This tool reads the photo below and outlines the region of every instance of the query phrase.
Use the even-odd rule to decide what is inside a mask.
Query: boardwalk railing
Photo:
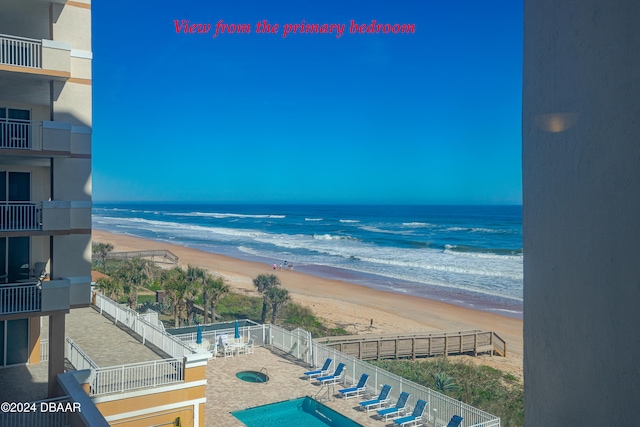
[[[36,283],[20,283],[18,284],[10,284],[6,285],[0,284],[0,315],[33,312],[41,311],[41,287]]]
[[[475,355],[486,352],[506,356],[506,343],[495,332],[489,331],[471,330],[469,331],[441,332],[425,334],[403,334],[361,335],[330,337],[321,338],[316,341],[347,354],[363,360],[372,360],[406,358],[416,359],[418,357],[470,353]]]
[[[26,231],[41,230],[42,228],[41,213],[41,206],[34,203],[30,203],[0,202],[0,231]]]
[[[91,389],[91,396],[122,392],[132,390],[165,385],[183,381],[183,359],[167,359],[96,369],[95,376]]]
[[[187,344],[167,333],[156,325],[150,323],[143,317],[133,310],[123,307],[119,304],[101,294],[96,294],[96,306],[100,311],[101,314],[107,314],[114,319],[114,324],[121,323],[143,338],[142,342],[148,341],[172,357],[179,358],[189,354],[193,354],[194,350]]]
[[[71,399],[67,396],[31,402],[10,402],[14,407],[8,407],[9,411],[2,410],[0,413],[0,426],[5,427],[67,427],[71,426],[70,415],[71,411],[61,411],[51,410],[51,407],[56,408],[65,408],[71,403]],[[27,410],[23,409],[28,405]]]
[[[40,40],[26,38],[8,35],[0,34],[0,64],[2,64],[32,68],[42,68],[42,41]]]
[[[146,250],[142,251],[111,252],[109,252],[106,259],[113,260],[123,259],[138,258],[150,258],[156,262],[162,262],[174,264],[177,264],[178,260],[178,256],[177,256],[168,250]],[[156,261],[155,258],[162,258],[164,261]],[[98,256],[94,254],[94,259],[98,259]]]

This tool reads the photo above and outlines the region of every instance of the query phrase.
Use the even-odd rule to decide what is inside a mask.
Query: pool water
[[[241,371],[236,373],[236,377],[241,380],[246,382],[257,383],[265,383],[270,379],[265,373],[254,371]]]
[[[309,397],[306,397],[297,399],[265,405],[240,411],[230,413],[249,427],[285,427],[289,426],[320,427],[332,426],[335,427],[362,427],[361,425]]]

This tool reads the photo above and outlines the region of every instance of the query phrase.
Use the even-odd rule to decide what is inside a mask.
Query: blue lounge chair
[[[310,371],[304,372],[304,375],[309,378],[309,382],[313,378],[326,375],[329,371],[329,369],[332,363],[332,359],[331,358],[327,358],[324,364],[321,369]]]
[[[344,363],[340,363],[337,367],[333,375],[318,377],[316,380],[322,385],[328,385],[337,384],[341,380],[344,373],[343,371],[345,367]]]
[[[410,394],[406,392],[402,392],[395,406],[389,408],[381,409],[377,410],[377,412],[380,417],[384,417],[385,421],[390,417],[397,416],[406,410],[406,404]]]
[[[389,400],[388,396],[392,387],[388,385],[384,385],[378,397],[375,399],[359,402],[360,406],[368,412],[372,409],[375,409],[387,403]]]
[[[425,400],[420,399],[417,402],[411,415],[406,416],[398,418],[393,420],[394,424],[404,427],[405,426],[416,426],[421,420],[424,413],[425,409],[428,404]]]
[[[463,419],[461,416],[455,415],[454,415],[449,422],[446,427],[459,427]]]
[[[369,377],[369,374],[362,374],[359,381],[356,385],[352,387],[339,390],[339,392],[346,400],[350,397],[358,397],[365,391],[366,387],[366,383]]]

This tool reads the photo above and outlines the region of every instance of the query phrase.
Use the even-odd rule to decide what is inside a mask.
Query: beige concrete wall
[[[90,8],[80,7],[74,2],[70,5],[53,5],[55,19],[53,25],[53,40],[71,43],[74,49],[78,50],[91,51],[91,12]]]
[[[90,58],[82,57],[85,56],[91,56],[91,53],[81,52],[76,52],[72,51],[70,60],[71,68],[71,75],[73,78],[92,79],[92,62]]]
[[[74,154],[90,155],[92,146],[91,141],[92,132],[90,128],[82,127],[74,127],[71,132],[71,152]]]
[[[42,48],[42,69],[47,70],[69,73],[71,69],[71,60],[70,55],[71,49],[71,45],[66,43],[61,43],[51,42],[44,40]]]
[[[92,127],[92,88],[90,84],[75,83],[67,81],[64,85],[57,98],[54,103],[54,120],[72,124],[74,126],[81,126]]]
[[[597,0],[525,0],[523,90],[523,234],[524,238],[525,426],[635,425],[640,417],[640,383],[638,326],[640,322],[640,261],[640,105],[640,86],[637,82],[640,71],[640,28],[637,21],[640,14],[640,1],[620,0],[605,3]]]
[[[48,151],[71,152],[71,125],[65,123],[45,121],[43,122],[42,137],[42,149]]]
[[[54,253],[52,271],[56,277],[66,277],[70,278],[77,277],[85,277],[90,276],[91,268],[91,243],[89,234],[79,234],[77,235],[67,235],[53,236],[53,247]]]
[[[54,200],[77,201],[91,201],[91,160],[79,158],[54,158]]]

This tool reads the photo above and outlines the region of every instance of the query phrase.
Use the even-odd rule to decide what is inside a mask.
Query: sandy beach
[[[472,363],[481,363],[505,370],[522,377],[523,357],[523,320],[417,297],[376,290],[360,285],[335,280],[331,280],[295,271],[281,270],[274,271],[272,266],[266,264],[241,260],[176,245],[107,232],[93,229],[93,241],[113,244],[115,251],[166,249],[179,256],[179,265],[198,265],[224,278],[234,291],[258,295],[251,280],[259,274],[272,273],[277,274],[283,285],[291,293],[293,300],[309,307],[328,324],[342,327],[351,333],[378,333],[451,331],[477,329],[494,331],[507,342],[508,354],[507,358],[482,356],[476,358],[460,356]],[[373,328],[369,327],[373,318]]]

